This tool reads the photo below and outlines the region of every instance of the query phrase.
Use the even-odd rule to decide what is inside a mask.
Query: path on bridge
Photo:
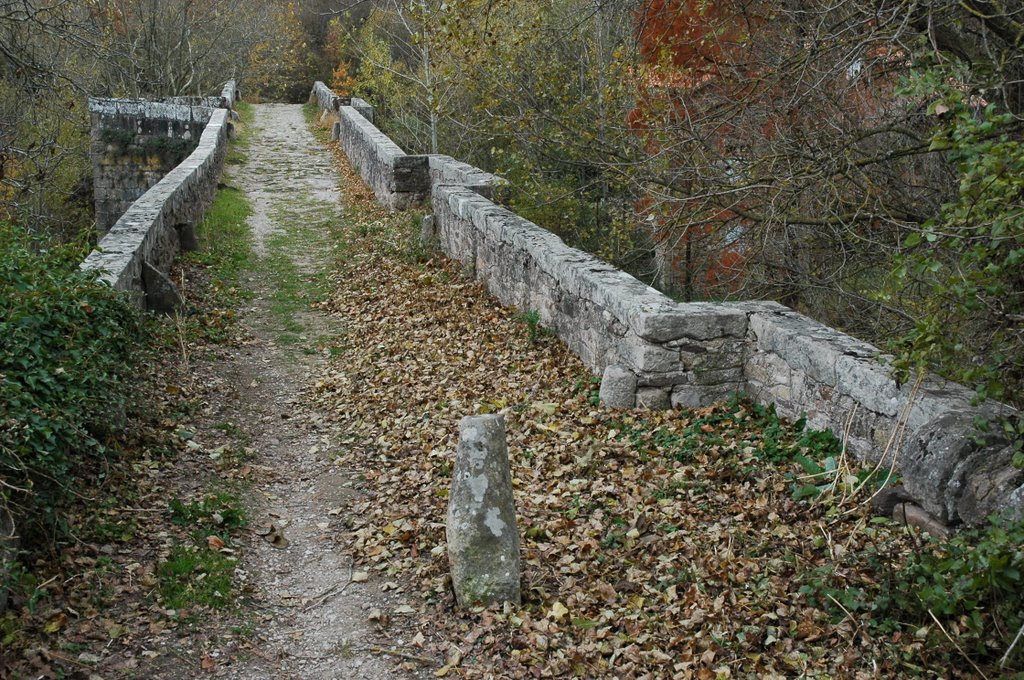
[[[250,512],[254,535],[243,562],[257,611],[250,654],[243,653],[221,670],[226,678],[401,678],[389,659],[364,651],[370,644],[368,614],[384,603],[375,582],[354,583],[351,560],[338,542],[339,524],[351,500],[359,496],[358,484],[332,462],[338,438],[325,419],[307,400],[311,383],[324,365],[323,338],[331,333],[326,317],[309,309],[308,300],[334,251],[327,226],[342,221],[342,204],[332,158],[308,130],[300,105],[257,104],[245,163],[232,171],[228,181],[244,190],[254,210],[249,220],[259,266],[246,277],[254,298],[240,314],[254,341],[222,368],[222,378],[232,386],[236,398],[221,404],[212,420],[237,424],[254,444],[257,475]]]

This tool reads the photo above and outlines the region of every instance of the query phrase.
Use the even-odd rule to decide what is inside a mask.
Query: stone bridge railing
[[[193,97],[160,102],[90,99],[93,127],[93,154],[98,226],[104,232],[95,249],[80,266],[83,270],[99,270],[101,279],[117,289],[135,292],[138,305],[158,311],[170,311],[179,300],[176,290],[164,274],[178,252],[196,248],[195,227],[212,200],[222,171],[229,134],[232,130],[231,111],[238,94],[234,81],[228,82],[219,97],[200,99],[202,104],[216,104],[218,108],[192,105]],[[173,168],[166,168],[168,158],[173,160]]]
[[[931,377],[914,384],[898,385],[878,349],[773,302],[717,303],[679,303],[586,252],[567,246],[560,238],[494,202],[501,182],[488,173],[445,157],[408,156],[370,122],[319,83],[311,96],[335,121],[335,136],[382,204],[395,208],[417,205],[430,197],[434,235],[445,254],[459,261],[504,304],[539,312],[541,323],[556,332],[589,368],[602,375],[601,398],[607,406],[659,408],[706,405],[741,390],[764,403],[774,403],[779,414],[793,419],[805,414],[810,427],[833,430],[860,459],[894,465],[904,480],[905,489],[924,510],[944,524],[979,524],[992,512],[1004,510],[1024,516],[1024,471],[1012,467],[1012,446],[995,432],[981,437],[975,426],[976,417],[995,418],[1013,411],[993,401],[974,406],[972,390]],[[419,170],[404,176],[407,167]]]

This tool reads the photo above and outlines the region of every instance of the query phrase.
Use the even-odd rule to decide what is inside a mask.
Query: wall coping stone
[[[195,106],[170,102],[89,97],[88,102],[90,113],[106,116],[115,116],[138,117],[148,119],[176,121],[187,123],[194,123],[207,124],[216,109],[208,106]]]

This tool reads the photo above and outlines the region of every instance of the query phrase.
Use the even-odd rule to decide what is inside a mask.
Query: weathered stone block
[[[639,316],[635,327],[638,335],[645,339],[655,343],[675,341],[684,338],[698,340],[708,340],[726,337],[742,338],[746,334],[748,318],[746,313],[727,305],[718,305],[707,303],[691,303],[687,304],[668,304],[662,309]]]
[[[892,518],[899,523],[915,527],[929,534],[937,539],[947,539],[951,533],[950,528],[946,525],[938,521],[918,506],[912,503],[900,503],[895,506],[892,512]]]
[[[671,408],[671,388],[653,387],[642,387],[637,389],[636,396],[636,407],[654,410],[666,410]]]
[[[748,381],[756,382],[764,386],[789,385],[791,381],[791,370],[789,365],[774,353],[754,353],[747,361],[745,368],[745,374]]]
[[[431,186],[429,168],[429,159],[425,156],[412,156],[404,154],[392,157],[392,167],[394,186],[394,191],[403,192],[417,193],[424,197],[429,193]]]
[[[695,368],[690,375],[689,383],[694,385],[705,386],[713,386],[726,384],[733,385],[739,385],[743,383],[745,379],[743,368],[710,369],[700,368]]]
[[[184,306],[184,301],[177,289],[165,274],[147,262],[143,266],[143,281],[147,309],[158,314],[172,314]]]
[[[673,388],[671,396],[672,407],[695,408],[710,405],[727,399],[736,393],[744,391],[745,385],[733,383],[707,386],[701,385],[679,385]]]
[[[446,155],[433,154],[428,157],[432,185],[446,184],[463,186],[480,195],[497,203],[502,203],[506,193],[505,188],[508,183],[504,179]]]
[[[599,392],[600,402],[608,408],[632,408],[636,405],[637,382],[636,374],[623,366],[611,365],[604,370]]]
[[[678,372],[682,367],[678,350],[668,350],[658,345],[652,344],[629,333],[621,343],[621,354],[638,375],[661,373]]]
[[[503,416],[490,414],[463,418],[460,424],[460,438],[454,466],[447,516],[446,533],[452,580],[458,603],[464,607],[508,601],[516,604],[520,602],[521,565],[519,551],[520,544],[516,521]]]
[[[696,408],[704,405],[703,400],[703,391],[696,387],[687,385],[680,385],[673,388],[670,398],[671,406],[685,408]]]
[[[420,246],[428,251],[437,248],[439,241],[438,232],[435,219],[433,215],[428,215],[423,217],[421,222],[420,241]]]
[[[982,447],[966,458],[957,466],[945,493],[955,504],[956,513],[960,520],[971,525],[983,524],[989,515],[1008,509],[1012,518],[1024,518],[1024,502],[1011,503],[1008,499],[1024,497],[1024,471],[1013,466],[1014,447],[998,441],[990,446]]]
[[[184,222],[175,226],[181,250],[188,252],[194,252],[199,250],[199,242],[195,224],[191,222]]]
[[[672,387],[678,385],[683,385],[690,384],[691,380],[691,373],[687,371],[674,371],[665,373],[646,373],[638,376],[638,385],[642,387]]]

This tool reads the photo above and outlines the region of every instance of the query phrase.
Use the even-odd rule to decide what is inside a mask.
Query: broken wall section
[[[93,170],[94,197],[97,232],[104,235],[133,203],[194,151],[214,109],[204,106],[196,106],[174,103],[90,98],[91,134],[90,154]]]

